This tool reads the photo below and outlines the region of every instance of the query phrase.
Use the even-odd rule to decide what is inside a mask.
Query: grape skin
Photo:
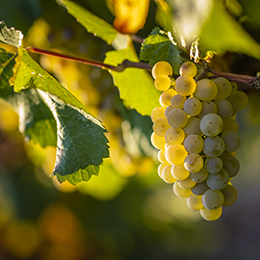
[[[216,95],[215,99],[224,99],[228,97],[231,94],[232,90],[232,86],[230,82],[226,79],[222,77],[217,77],[219,78],[214,79],[214,83],[215,83],[218,89],[217,95]]]
[[[169,125],[167,120],[164,116],[163,118],[160,118],[155,121],[153,125],[153,131],[159,136],[165,137],[164,136],[166,132],[170,127],[170,125]]]
[[[179,144],[171,144],[173,145],[169,145],[166,150],[165,155],[166,160],[171,164],[179,164],[183,163],[185,159],[188,154],[183,145]]]
[[[207,179],[206,182],[209,187],[210,188],[214,190],[220,190],[225,188],[228,184],[229,180],[229,176],[226,170],[222,169],[221,171],[215,174],[209,174]]]
[[[164,116],[165,112],[165,108],[163,107],[157,107],[155,108],[154,108],[151,114],[151,118],[153,123],[159,118],[165,117]]]
[[[208,172],[214,174],[218,172],[222,169],[223,165],[223,161],[218,157],[210,157],[205,160],[205,166]]]
[[[210,157],[217,157],[221,155],[224,151],[225,149],[225,145],[224,141],[221,137],[217,136],[213,136],[215,137],[208,137],[204,140],[203,151],[204,154]]]
[[[171,82],[170,78],[166,75],[160,75],[155,79],[154,84],[154,86],[160,91],[164,91],[170,88],[171,84]]]
[[[181,144],[183,141],[185,137],[185,135],[184,131],[180,128],[175,128],[171,127],[166,131],[165,135],[165,139],[166,143],[170,145],[173,144]]]
[[[183,96],[188,96],[192,94],[195,90],[196,88],[196,84],[195,80],[191,77],[187,75],[183,76],[180,76],[176,79],[175,84],[175,89],[177,93]]]
[[[187,61],[183,63],[180,68],[180,72],[179,70],[181,76],[186,75],[190,76],[191,77],[195,77],[195,76],[197,73],[197,69],[196,65],[192,62],[191,61]]]
[[[209,189],[202,195],[202,203],[205,208],[211,210],[216,209],[222,206],[224,201],[224,197],[223,195],[219,190],[215,190]]]
[[[205,167],[205,165],[200,171],[192,173],[190,173],[190,176],[191,180],[192,180],[197,183],[200,183],[206,180],[208,176],[208,172]]]
[[[168,76],[173,74],[173,70],[171,65],[168,62],[164,61],[160,61],[158,62],[153,66],[152,71],[152,75],[155,80],[159,75],[166,75]]]
[[[182,128],[186,125],[188,121],[188,117],[186,113],[181,109],[179,108],[175,108],[169,112],[167,116],[167,118],[169,125],[175,128]]]
[[[201,102],[196,98],[195,97],[191,97],[189,98],[184,102],[183,107],[184,111],[190,116],[195,116],[199,114],[201,112],[202,106]],[[233,113],[233,110],[232,111]]]
[[[190,172],[197,172],[201,170],[203,166],[203,161],[202,157],[198,154],[191,153],[193,154],[190,154],[186,157],[184,161],[184,165],[185,169],[189,171]]]
[[[197,86],[195,91],[194,94],[195,97],[203,101],[208,101],[212,100],[216,97],[217,93],[217,87],[215,83],[212,80],[208,79],[202,79],[197,82]]]
[[[203,140],[200,135],[195,134],[191,134],[186,137],[183,144],[185,148],[188,153],[200,153],[202,151],[203,147]]]
[[[214,221],[220,218],[222,214],[222,207],[217,208],[219,209],[210,210],[205,208],[200,209],[200,213],[203,218],[208,221]]]
[[[204,194],[205,191],[209,189],[209,187],[206,182],[207,181],[202,181],[204,182],[198,183],[191,189],[192,193],[196,195],[200,195]]]
[[[239,148],[241,141],[239,134],[237,132],[229,130],[230,131],[225,131],[221,136],[221,137],[224,141],[225,145],[225,150],[228,152],[233,152],[237,150]]]
[[[173,164],[171,169],[171,173],[175,179],[176,178],[178,180],[182,180],[186,179],[190,175],[189,171],[188,171],[185,169],[183,164],[179,164],[177,165]]]
[[[230,206],[234,204],[237,199],[237,190],[232,185],[228,185],[223,189],[221,190],[222,194],[223,194],[224,198],[223,206]]]
[[[185,189],[181,188],[178,184],[178,182],[175,182],[173,185],[173,190],[176,195],[181,198],[187,198],[192,194],[191,189]]]
[[[202,118],[200,122],[200,128],[203,133],[207,136],[214,136],[218,135],[221,131],[223,127],[223,122],[222,118],[218,115],[217,114],[209,113]]]
[[[196,117],[190,117],[188,120],[187,124],[183,127],[184,132],[188,135],[194,134],[201,135],[202,135],[202,132],[200,128],[200,121],[202,121],[198,118]]]
[[[187,206],[191,209],[195,211],[197,211],[203,208],[203,203],[202,205],[201,198],[202,196],[197,195],[193,194],[191,194],[187,199]]]

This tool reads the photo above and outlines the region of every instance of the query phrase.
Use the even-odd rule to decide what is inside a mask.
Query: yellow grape
[[[166,132],[170,127],[170,125],[169,125],[167,120],[164,116],[163,118],[159,118],[154,122],[153,127],[153,131],[159,136],[160,136],[164,137]]]
[[[160,95],[159,102],[162,107],[167,107],[171,105],[171,100],[173,96],[177,95],[177,92],[176,91],[172,89],[169,89],[165,91]]]
[[[200,209],[200,213],[203,218],[208,221],[215,221],[221,217],[222,213],[222,207],[217,208],[219,209],[210,210],[205,208]]]
[[[151,142],[154,147],[158,149],[163,149],[166,143],[164,137],[162,137],[157,135],[153,132],[151,135]]]
[[[174,144],[170,145],[166,148],[165,157],[168,162],[172,164],[179,164],[183,163],[185,159],[188,154],[183,145],[179,144]]]
[[[159,75],[166,75],[168,76],[173,74],[173,70],[171,65],[168,62],[164,61],[160,61],[158,62],[153,66],[152,71],[152,75],[155,80]]]
[[[190,61],[186,61],[188,62],[185,62],[181,65],[180,70],[180,72],[179,70],[181,76],[186,75],[193,77],[197,74],[197,69],[196,65],[192,62]]]
[[[176,80],[175,85],[175,89],[177,93],[183,96],[188,96],[192,94],[195,90],[196,88],[196,84],[195,80],[191,77],[187,75],[183,75],[185,76],[179,76]]]
[[[166,75],[160,75],[155,79],[154,84],[154,86],[160,91],[164,91],[170,88],[171,84],[171,82],[170,78]]]
[[[187,199],[187,206],[191,209],[195,211],[197,211],[203,208],[203,203],[202,205],[201,198],[203,196],[199,195],[191,194]]]
[[[158,107],[154,108],[151,114],[151,118],[152,122],[154,122],[159,118],[161,118],[165,116],[165,107]]]
[[[188,176],[189,178],[190,172],[185,169],[183,164],[177,164],[179,165],[172,164],[171,170],[171,174],[174,175],[172,176],[178,180],[183,180],[187,178]]]

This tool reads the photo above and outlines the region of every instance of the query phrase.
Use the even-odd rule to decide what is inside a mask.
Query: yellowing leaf
[[[116,29],[122,33],[129,34],[134,34],[138,31],[143,28],[145,23],[148,12],[150,0],[141,0],[143,1],[137,0],[111,0],[114,4],[115,15],[116,17],[113,24]]]

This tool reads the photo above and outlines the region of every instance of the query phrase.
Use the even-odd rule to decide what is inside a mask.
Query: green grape
[[[236,82],[230,81],[232,88],[232,90],[229,96],[230,97],[234,96],[234,95],[237,91],[238,87]]]
[[[210,157],[205,160],[205,164],[206,170],[210,173],[214,174],[218,172],[222,169],[223,165],[223,164],[222,160],[218,157]]]
[[[181,108],[182,110],[184,102],[186,101],[186,97],[184,96],[182,96],[178,94],[178,95],[173,96],[171,100],[171,107],[174,108]]]
[[[200,129],[200,122],[201,120],[199,118],[195,117],[190,117],[188,120],[187,124],[183,127],[184,132],[188,135],[194,134],[201,135],[202,135],[202,133]]]
[[[184,189],[189,189],[195,186],[196,185],[196,181],[195,183],[190,177],[185,178],[187,179],[181,180],[177,180],[179,186]]]
[[[191,76],[189,77],[194,77],[197,73],[197,69],[196,65],[192,62],[190,61],[186,61],[188,62],[184,62],[180,67],[180,68],[179,72],[181,76],[186,75]]]
[[[163,149],[166,143],[164,137],[162,137],[157,135],[153,132],[151,135],[151,142],[154,147],[158,149]]]
[[[181,198],[187,198],[192,194],[191,189],[184,189],[179,186],[177,180],[173,185],[173,190],[176,195]]]
[[[168,164],[168,163],[165,157],[165,149],[160,149],[158,153],[157,152],[157,157],[159,161],[159,162],[163,163]]]
[[[233,115],[231,116],[235,116],[239,110],[239,105],[235,97],[233,95],[232,97],[228,97],[227,99],[231,104],[233,108]]]
[[[160,95],[159,102],[162,107],[167,107],[171,105],[171,100],[173,96],[177,94],[176,91],[173,90],[173,89],[169,89],[165,91]]]
[[[222,169],[217,173],[215,174],[209,174],[207,179],[206,182],[209,187],[210,188],[214,190],[220,190],[224,189],[227,185],[229,181],[229,176],[226,170]]]
[[[208,101],[212,100],[216,97],[217,93],[218,90],[216,85],[212,80],[208,79],[202,79],[197,82],[197,86],[195,91],[194,94],[195,97],[203,101]]]
[[[208,189],[202,196],[202,203],[205,208],[211,210],[216,209],[222,206],[224,201],[224,197],[221,191],[217,190]]]
[[[179,164],[183,163],[185,159],[188,154],[183,145],[179,144],[173,144],[168,146],[165,153],[165,157],[168,162],[172,164]]]
[[[178,180],[183,180],[187,178],[188,176],[189,178],[190,172],[185,169],[183,164],[176,164],[178,165],[173,164],[171,169],[171,173],[175,179],[176,178]]]
[[[203,118],[206,114],[210,114],[211,113],[216,114],[217,112],[217,108],[216,104],[212,101],[202,101],[201,104],[202,104],[202,108],[201,111],[198,116],[200,117],[198,118]]]
[[[173,108],[170,106],[169,106],[165,108],[164,117],[165,115],[166,119],[169,113]]]
[[[219,134],[222,130],[223,126],[223,121],[219,115],[213,113],[209,113],[202,118],[200,122],[200,128],[203,134],[204,134],[207,136],[215,136]]]
[[[206,181],[202,181],[204,182],[197,183],[193,188],[191,188],[192,193],[196,195],[203,195],[205,191],[209,189],[208,185],[207,185]]]
[[[217,113],[222,119],[226,119],[232,117],[233,113],[233,107],[231,103],[226,99],[216,99],[214,103],[216,104],[217,108]]]
[[[237,199],[237,190],[233,186],[228,184],[225,188],[221,190],[222,194],[223,194],[224,198],[223,206],[230,206],[235,203],[235,202]]]
[[[167,183],[171,184],[175,182],[177,180],[172,176],[171,171],[171,165],[168,165],[164,167],[161,174],[161,178]]]
[[[217,95],[216,95],[215,99],[224,99],[228,97],[231,94],[232,90],[232,86],[230,82],[225,78],[221,77],[217,77],[219,78],[214,79],[214,83],[215,83],[218,89]]]
[[[170,125],[169,125],[167,120],[164,116],[163,118],[159,118],[154,122],[153,127],[153,131],[159,136],[160,136],[164,137],[166,132],[170,127]]]
[[[201,102],[196,98],[195,97],[191,97],[189,98],[184,102],[183,107],[184,111],[189,115],[191,116],[195,116],[199,114],[201,112],[202,106]]]
[[[203,208],[203,203],[202,205],[201,198],[203,196],[194,195],[196,194],[191,194],[187,199],[187,206],[191,209],[195,211],[197,211]]]
[[[228,172],[229,176],[229,178],[232,178],[237,175],[238,171],[239,173],[240,166],[239,162],[237,158],[229,154],[225,154],[225,152],[221,157],[221,158],[223,162],[223,168]]]
[[[192,154],[187,155],[187,156],[184,161],[184,165],[185,169],[192,173],[193,172],[197,172],[201,170],[203,166],[203,161],[202,157],[198,154],[190,153]]]
[[[196,84],[195,80],[191,77],[187,75],[183,76],[180,76],[176,79],[175,84],[175,89],[177,93],[183,96],[188,96],[192,94],[195,90],[196,88]]]
[[[175,128],[180,128],[184,127],[187,123],[188,121],[188,117],[187,115],[182,109],[178,108],[174,108],[168,113],[167,118],[169,125]]]
[[[230,131],[225,131],[221,136],[221,137],[224,141],[225,145],[225,151],[229,152],[233,152],[237,150],[239,148],[241,141],[239,134],[237,132],[229,130]]]
[[[166,75],[160,75],[155,79],[154,84],[154,86],[160,91],[164,91],[169,89],[171,85],[171,79]]]
[[[154,122],[159,118],[161,118],[165,116],[165,107],[158,107],[154,108],[151,114],[151,118],[152,122]]]
[[[184,131],[180,128],[175,128],[171,127],[166,131],[165,135],[165,139],[166,143],[170,145],[173,144],[181,144],[183,141],[185,137],[185,135]]]
[[[224,119],[223,122],[223,132],[226,131],[231,130],[237,132],[239,131],[239,126],[237,122],[238,121],[233,120],[235,119],[228,118],[226,119]]]
[[[153,66],[152,71],[152,75],[155,80],[159,75],[166,75],[168,76],[173,74],[173,70],[171,65],[168,62],[164,61],[160,61],[158,62]]]
[[[238,106],[238,110],[240,111],[244,109],[248,105],[249,101],[247,94],[242,91],[236,91],[236,92],[233,97],[234,97]]]
[[[203,151],[204,154],[210,157],[217,157],[221,155],[224,151],[225,149],[225,145],[224,141],[221,137],[217,136],[213,136],[215,137],[208,137],[204,140]]]
[[[204,166],[200,171],[192,173],[190,173],[190,179],[197,183],[200,183],[206,180],[208,176],[208,172]]]
[[[203,140],[200,135],[195,134],[191,134],[186,137],[183,144],[185,148],[188,153],[200,153],[202,151],[203,147]]]
[[[221,217],[222,213],[222,207],[217,208],[219,209],[210,210],[205,208],[200,209],[200,213],[203,218],[208,221],[215,221],[219,219]]]

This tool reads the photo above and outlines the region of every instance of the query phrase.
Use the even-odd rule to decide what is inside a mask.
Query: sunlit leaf
[[[16,30],[13,28],[8,29],[3,21],[0,21],[0,42],[10,45],[11,45],[18,48],[21,47],[22,43],[23,35],[20,30]]]
[[[136,109],[140,114],[145,115],[151,115],[153,108],[159,105],[159,92],[155,89],[152,78],[150,76],[145,70],[134,68],[128,68],[121,72],[110,71],[113,77],[115,86],[119,87],[120,98],[124,100],[130,107]],[[111,51],[106,54],[106,58],[104,62],[111,65],[117,65],[122,63],[126,59],[133,61],[139,61],[133,48],[133,46],[130,46],[126,49],[115,51]]]
[[[179,68],[182,61],[180,55],[181,51],[177,45],[173,42],[173,40],[162,32],[161,32],[159,28],[155,28],[149,36],[143,42],[140,54],[140,59],[145,61],[149,61],[150,65],[152,66],[159,61],[167,61],[172,65],[174,73],[177,74],[179,73]]]

